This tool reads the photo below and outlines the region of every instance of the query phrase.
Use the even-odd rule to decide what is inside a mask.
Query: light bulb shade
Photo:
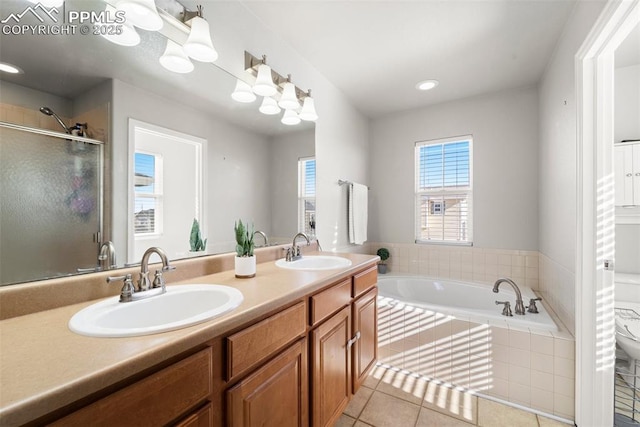
[[[257,97],[252,91],[250,85],[243,81],[238,79],[233,93],[231,95],[232,99],[238,102],[246,103],[250,103],[255,101]]]
[[[282,123],[286,125],[295,125],[300,124],[301,120],[297,113],[293,110],[285,110],[285,112],[281,120]]]
[[[119,0],[116,4],[116,8],[125,12],[125,16],[126,22],[137,27],[145,30],[154,31],[160,30],[163,26],[163,22],[157,11],[154,0]]]
[[[300,108],[300,105],[296,95],[295,85],[290,82],[284,83],[283,94],[278,105],[284,109],[291,109],[296,110]]]
[[[140,37],[136,30],[129,22],[125,21],[121,28],[122,32],[119,34],[110,34],[109,28],[105,31],[100,32],[103,37],[113,43],[124,46],[137,46],[140,42]],[[115,16],[116,8],[107,3],[105,10],[108,16]]]
[[[189,59],[181,46],[168,38],[165,53],[160,57],[159,61],[164,68],[177,73],[188,73],[193,71],[194,67],[193,63]]]
[[[277,91],[277,89],[273,81],[271,69],[267,64],[262,64],[258,67],[258,71],[256,81],[253,87],[253,92],[260,96],[269,97],[275,95]]]
[[[210,33],[209,23],[201,17],[197,16],[191,20],[191,29],[188,38],[183,47],[188,56],[196,60],[203,62],[213,62],[218,59],[218,54],[213,45]]]
[[[265,97],[262,102],[261,106],[259,107],[259,111],[264,114],[268,115],[272,115],[279,114],[281,110],[278,106],[276,101],[272,98],[268,97]]]
[[[308,96],[304,98],[303,106],[299,114],[299,118],[306,121],[315,121],[319,118],[316,112],[313,98]]]

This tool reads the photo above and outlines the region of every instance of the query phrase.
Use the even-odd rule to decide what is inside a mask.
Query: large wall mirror
[[[141,44],[133,47],[117,46],[99,35],[3,34],[0,43],[0,62],[14,64],[23,71],[18,74],[0,73],[0,121],[34,129],[50,130],[48,136],[0,126],[0,244],[0,284],[4,285],[95,271],[100,245],[109,240],[115,247],[117,266],[140,261],[137,247],[158,242],[135,230],[149,230],[143,221],[151,205],[136,207],[136,187],[144,200],[151,178],[162,172],[163,186],[194,190],[199,206],[180,207],[184,203],[166,194],[161,202],[166,207],[189,212],[180,219],[162,218],[162,228],[176,237],[167,251],[172,260],[190,256],[189,240],[193,217],[198,217],[207,246],[206,254],[229,252],[234,248],[233,223],[238,219],[249,220],[274,243],[287,242],[301,228],[312,232],[315,225],[313,192],[314,176],[315,129],[312,121],[289,127],[280,122],[280,116],[267,116],[258,112],[259,100],[247,105],[230,99],[238,78],[213,64],[194,62],[195,69],[189,74],[174,74],[158,64],[168,41],[162,33],[139,30]],[[141,166],[136,170],[135,126],[166,134],[202,142],[200,184],[187,184],[193,175],[193,163],[164,162],[168,170],[148,169],[155,142],[144,140],[137,159]],[[27,0],[3,0],[0,4],[1,20],[35,5]],[[103,11],[106,4],[100,0],[65,0],[65,10]],[[87,137],[104,143],[100,146],[66,138],[64,126],[77,133]],[[20,16],[20,25],[42,24],[31,13]],[[60,198],[48,197],[57,182],[64,189]],[[300,194],[300,184],[306,184],[307,194]],[[237,52],[239,62],[244,61],[244,52]],[[177,159],[166,146],[166,156]],[[255,236],[257,245],[263,244],[262,237]],[[16,201],[10,210],[8,200]],[[176,175],[185,181],[177,184]]]

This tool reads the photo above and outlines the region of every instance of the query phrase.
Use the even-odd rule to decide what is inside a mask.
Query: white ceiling
[[[370,117],[376,117],[404,110],[500,90],[534,84],[539,82],[576,0],[522,0],[460,1],[456,0],[372,1],[297,0],[293,1],[241,0],[248,10],[295,49],[345,94],[360,111]],[[432,91],[420,92],[415,89],[415,84],[424,79],[437,79],[441,84]]]

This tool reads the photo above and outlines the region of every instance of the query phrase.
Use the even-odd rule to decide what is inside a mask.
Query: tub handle
[[[529,306],[527,306],[527,311],[530,313],[539,313],[538,309],[536,305],[536,301],[540,301],[543,299],[539,297],[538,298],[534,298],[530,299]]]
[[[347,343],[347,349],[351,348],[356,342],[360,339],[361,335],[360,331],[358,331],[353,338],[350,339]]]
[[[513,316],[512,311],[510,307],[510,302],[506,301],[495,301],[496,305],[498,305],[503,304],[504,306],[502,313],[502,315],[507,316]]]

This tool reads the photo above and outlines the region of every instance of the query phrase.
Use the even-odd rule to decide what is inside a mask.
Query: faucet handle
[[[503,312],[502,310],[502,315],[511,317],[512,316],[513,316],[510,306],[510,302],[506,301],[495,301],[496,306],[501,304],[504,305]]]
[[[131,274],[127,274],[123,276],[111,276],[106,279],[107,283],[111,283],[113,281],[123,280],[123,286],[121,290],[120,297],[120,302],[128,302],[132,300],[135,292],[135,287],[134,287]]]
[[[166,289],[166,285],[162,273],[165,269],[160,270],[155,270],[154,279],[152,283],[152,288],[159,288]]]
[[[527,311],[531,313],[539,313],[538,309],[536,305],[536,301],[542,301],[542,298],[538,297],[539,298],[534,298],[530,299],[529,304],[529,306],[527,306]]]

